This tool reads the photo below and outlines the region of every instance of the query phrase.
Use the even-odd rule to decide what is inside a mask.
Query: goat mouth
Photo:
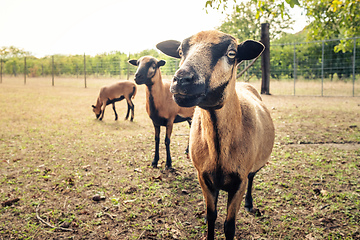
[[[204,93],[189,95],[190,94],[186,94],[177,93],[173,95],[174,97],[175,102],[180,106],[183,107],[192,107],[198,105],[205,96],[205,94]]]
[[[136,84],[140,85],[145,83],[145,81],[143,80],[141,80],[137,78],[134,79],[134,80]]]

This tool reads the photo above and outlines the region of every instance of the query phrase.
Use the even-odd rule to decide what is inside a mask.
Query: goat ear
[[[256,41],[250,40],[246,40],[238,45],[238,49],[236,59],[237,57],[238,62],[245,60],[249,60],[253,59],[257,57],[262,53],[265,48],[265,46],[261,43]]]
[[[178,49],[181,43],[181,42],[174,40],[166,40],[168,41],[164,41],[157,44],[156,47],[165,54],[172,57],[177,58],[181,58],[179,54]]]
[[[166,61],[164,60],[160,60],[157,64],[158,67],[164,66],[166,63]]]
[[[138,66],[137,60],[128,60],[128,64],[129,63],[134,66]]]

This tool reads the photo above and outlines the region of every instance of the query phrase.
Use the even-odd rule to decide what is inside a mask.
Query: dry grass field
[[[194,167],[184,153],[188,140],[189,129],[186,123],[175,124],[171,144],[174,171],[165,171],[164,129],[162,128],[159,169],[150,168],[154,150],[153,126],[145,110],[145,87],[139,87],[135,100],[135,122],[123,121],[126,113],[126,103],[122,101],[116,104],[120,120],[115,121],[111,107],[107,107],[103,121],[96,120],[90,106],[95,103],[100,86],[116,81],[112,79],[103,80],[88,78],[86,90],[82,79],[56,79],[55,86],[51,87],[51,78],[29,78],[24,86],[22,78],[4,78],[0,88],[0,239],[200,239],[206,231],[204,202]],[[276,140],[271,160],[257,175],[254,182],[254,205],[258,210],[253,214],[245,212],[243,206],[239,212],[236,227],[236,239],[360,239],[360,97],[307,97],[279,96],[275,94],[262,97],[270,110],[276,127]],[[226,194],[222,191],[219,196],[218,217],[216,227],[217,239],[224,239],[223,224],[226,212]]]

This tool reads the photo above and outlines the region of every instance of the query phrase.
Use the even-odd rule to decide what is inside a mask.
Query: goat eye
[[[180,57],[184,56],[183,55],[183,52],[180,48],[179,52],[178,52]]]
[[[227,54],[228,57],[232,59],[235,58],[236,55],[236,51],[232,50],[230,50]]]

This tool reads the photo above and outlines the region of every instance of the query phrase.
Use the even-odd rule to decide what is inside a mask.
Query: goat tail
[[[135,85],[133,88],[132,97],[130,98],[134,99],[136,95],[137,91],[137,89]]]

